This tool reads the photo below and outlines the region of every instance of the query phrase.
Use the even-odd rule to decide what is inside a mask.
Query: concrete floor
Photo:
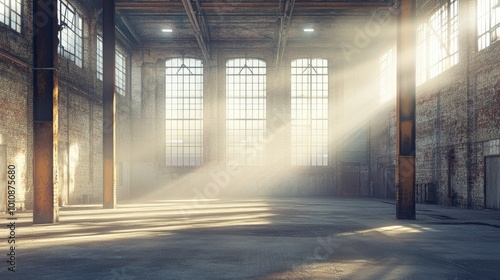
[[[263,199],[192,201],[172,200],[138,204],[121,204],[117,210],[105,210],[98,207],[73,207],[61,209],[59,225],[32,225],[30,213],[18,213],[16,233],[16,273],[7,271],[7,238],[0,239],[0,279],[229,279],[448,279],[452,280],[471,279],[500,279],[500,212],[468,210],[431,205],[418,205],[417,221],[395,221],[395,207],[392,201],[384,200],[343,198]],[[0,236],[9,236],[8,228],[0,229]],[[7,214],[0,215],[7,225]]]

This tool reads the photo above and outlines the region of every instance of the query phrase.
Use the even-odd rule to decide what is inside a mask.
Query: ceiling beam
[[[294,5],[296,9],[339,9],[344,8],[348,9],[357,8],[369,8],[388,7],[392,5],[392,1],[380,1],[376,2],[368,1],[362,1],[358,2],[354,1],[330,2],[323,2],[308,1],[304,2],[298,2]]]
[[[210,51],[210,44],[209,39],[210,41],[208,30],[199,1],[198,0],[194,0],[196,7],[197,11],[194,10],[190,0],[182,0],[185,9],[187,14],[196,38],[206,63],[210,64],[211,60]]]
[[[201,33],[207,46],[208,52],[210,55],[210,45],[211,47],[210,38],[211,40],[209,29],[207,24],[205,15],[201,6],[200,0],[194,0],[194,2],[196,6],[197,13],[199,25],[201,29]]]
[[[277,26],[277,31],[275,45],[275,65],[276,67],[280,66],[283,55],[285,50],[287,38],[293,11],[295,4],[295,0],[288,0],[283,4],[282,0],[280,0],[279,3],[279,9],[278,7],[279,13],[277,22],[278,28]]]
[[[393,1],[379,1],[375,2],[371,1],[363,1],[359,2],[347,1],[331,2],[309,1],[302,1],[295,4],[295,9],[318,9],[322,10],[327,9],[341,9],[364,8],[368,8],[389,7]],[[128,1],[124,2],[116,2],[116,9],[121,10],[151,10],[166,9],[181,8],[185,5],[178,2],[156,1]],[[276,9],[276,2],[244,2],[240,1],[232,3],[224,2],[205,2],[199,5],[203,10],[214,9],[220,10],[225,9],[257,8],[262,9]]]
[[[163,1],[165,2],[153,1],[128,1],[126,2],[116,2],[116,9],[119,10],[150,10],[167,9],[178,8],[182,8],[185,6],[181,3],[175,2],[169,2]]]
[[[133,38],[136,43],[136,45],[140,45],[141,43],[140,37],[138,35],[135,31],[135,30],[125,16],[121,15],[118,13],[117,12],[118,17],[121,21],[123,25],[127,30]]]

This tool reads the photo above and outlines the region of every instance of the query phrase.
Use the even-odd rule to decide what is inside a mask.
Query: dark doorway
[[[359,163],[340,163],[340,194],[348,196],[360,196],[360,167]]]
[[[485,160],[485,207],[491,209],[500,210],[500,155],[495,157],[486,157]]]

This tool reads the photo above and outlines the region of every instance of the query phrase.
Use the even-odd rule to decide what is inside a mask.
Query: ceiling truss
[[[286,45],[288,33],[292,16],[292,14],[295,4],[295,0],[285,0],[284,4],[282,0],[281,0],[279,2],[279,9],[278,7],[279,13],[277,23],[277,31],[275,45],[275,65],[276,67],[280,66],[284,53]]]
[[[211,59],[210,50],[210,38],[204,15],[199,0],[194,0],[196,8],[193,8],[190,0],[182,0],[182,2],[187,14],[192,28],[199,46],[206,62],[206,63],[210,64]]]
[[[344,34],[349,39],[352,33],[345,29],[354,26],[353,20],[364,25],[369,19],[371,14],[378,8],[387,9],[398,0],[334,0],[277,0],[273,1],[251,0],[246,1],[186,0],[177,1],[155,0],[116,0],[116,5],[118,24],[124,32],[130,35],[128,40],[133,42],[135,46],[159,45],[163,44],[174,45],[178,42],[193,43],[195,38],[203,57],[207,64],[211,63],[211,50],[214,43],[234,44],[239,45],[252,42],[256,44],[266,44],[271,47],[274,56],[272,61],[278,67],[282,62],[288,42],[288,48],[310,43],[309,38],[314,38],[319,47],[328,45],[333,38],[340,40],[338,36]],[[302,32],[302,26],[310,24],[318,27],[314,33],[306,36]],[[175,29],[174,33],[166,34],[161,32],[162,27]],[[339,25],[339,21],[345,24]]]

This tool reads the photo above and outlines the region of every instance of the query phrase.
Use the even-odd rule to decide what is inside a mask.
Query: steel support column
[[[112,209],[116,208],[116,155],[115,151],[116,133],[115,119],[116,113],[115,72],[115,0],[104,0],[103,3],[103,168],[103,207]]]
[[[415,17],[415,0],[400,0],[400,12],[398,18],[397,49],[397,104],[396,151],[397,155],[396,168],[396,215],[397,219],[416,219],[415,202],[415,109],[416,105],[415,94],[415,38],[416,34]]]
[[[33,75],[34,113],[33,117],[34,147],[34,170],[33,174],[34,194],[33,222],[38,224],[58,222],[59,218],[57,196],[58,198],[57,181],[58,159],[57,155],[58,135],[58,76],[57,72],[58,58],[57,50],[58,42],[57,0],[34,0],[33,5],[34,36],[33,41],[34,52],[33,61]]]

